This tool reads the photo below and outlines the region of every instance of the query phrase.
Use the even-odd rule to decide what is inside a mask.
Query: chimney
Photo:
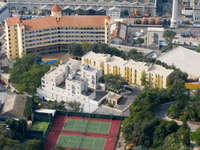
[[[170,27],[173,28],[177,28],[178,26],[178,0],[173,0],[173,6],[172,11],[172,15]]]

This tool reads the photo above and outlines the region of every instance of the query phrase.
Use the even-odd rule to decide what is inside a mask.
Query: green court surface
[[[104,149],[104,145],[106,141],[106,139],[102,138],[95,138],[80,136],[64,135],[60,135],[57,145],[62,147],[66,147],[78,149],[82,149],[97,150],[102,150]]]
[[[31,128],[33,130],[42,131],[46,132],[47,129],[49,124],[48,122],[41,122],[38,121],[34,122]]]
[[[97,133],[101,133],[105,134],[109,133],[110,124],[112,123],[108,122],[103,122],[87,120],[83,120],[71,119],[67,119],[67,120],[64,126],[64,130],[76,131],[81,132],[86,132]]]

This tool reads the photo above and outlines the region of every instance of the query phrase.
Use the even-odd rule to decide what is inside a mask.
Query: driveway
[[[167,115],[167,111],[168,109],[171,105],[177,103],[174,101],[172,102],[166,103],[159,106],[156,111],[155,113],[156,117],[160,118],[167,121],[175,121],[180,127],[183,123],[183,122],[178,120],[169,118]],[[187,121],[187,124],[191,131],[193,132],[197,130],[199,127],[200,129],[200,122]]]

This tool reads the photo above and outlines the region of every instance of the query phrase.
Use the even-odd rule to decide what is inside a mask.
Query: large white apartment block
[[[95,111],[105,98],[108,92],[97,90],[96,89],[98,85],[98,82],[97,82],[102,75],[103,73],[102,69],[97,69],[88,65],[81,65],[81,62],[76,60],[71,59],[61,64],[60,63],[58,67],[53,67],[42,77],[41,82],[41,88],[37,88],[39,89],[37,91],[39,96],[45,99],[50,100],[55,100],[59,102],[62,101],[68,102],[71,101],[76,101],[81,103],[83,108],[84,113],[85,112],[91,112]]]
[[[152,87],[159,88],[166,88],[168,85],[168,79],[169,75],[174,71],[171,69],[167,69],[161,66],[144,62],[137,62],[133,60],[125,60],[121,58],[116,56],[112,56],[108,54],[103,54],[97,53],[97,54],[91,51],[90,51],[82,57],[82,64],[88,64],[93,66],[99,69],[103,69],[105,75],[106,74],[110,74],[119,75],[126,79],[125,80],[131,84],[141,86],[142,84],[141,79],[143,75],[146,75],[146,79]]]
[[[86,80],[88,85],[88,87],[93,88],[91,89],[96,89],[97,87],[99,78],[103,76],[103,72],[102,69],[97,69],[88,65],[82,65],[81,68],[81,78]]]

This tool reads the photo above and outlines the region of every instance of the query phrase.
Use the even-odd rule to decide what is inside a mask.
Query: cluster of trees
[[[80,57],[84,55],[86,53],[90,51],[92,51],[96,53],[104,53],[113,55],[125,58],[125,56],[124,52],[121,51],[116,48],[112,47],[110,47],[106,44],[98,43],[91,44],[85,43],[80,44],[74,43],[68,45],[68,49],[67,49],[70,54],[74,56],[78,56]]]
[[[170,98],[174,101],[176,101],[176,104],[172,104],[169,108],[168,111],[168,115],[170,118],[182,120],[182,121],[187,120],[192,120],[199,121],[200,119],[200,96],[198,90],[195,94],[191,94],[191,96],[189,92],[185,87],[185,81],[187,81],[187,74],[180,71],[175,71],[170,75],[169,80],[169,87],[168,89],[172,98]]]
[[[195,50],[198,52],[200,52],[200,46],[197,46]]]
[[[22,146],[19,140],[14,139],[14,137],[10,131],[5,129],[4,127],[0,125],[0,149],[3,150],[10,150],[8,149],[13,150],[21,150],[22,148]]]
[[[153,150],[158,150],[162,149],[169,150],[173,150],[182,148],[185,150],[189,148],[190,142],[190,131],[186,125],[182,127],[178,127],[178,125],[174,122],[169,122],[159,119],[154,116],[154,112],[158,105],[167,102],[171,100],[170,95],[166,89],[153,89],[145,88],[136,98],[130,108],[130,116],[123,122],[123,126],[122,131],[123,131],[123,135],[128,142],[133,143],[136,145],[144,145]]]
[[[147,146],[150,150],[161,150],[159,149],[172,150],[181,149],[186,150],[190,149],[190,130],[185,122],[183,126],[179,127],[175,122],[168,122],[155,117],[155,111],[159,105],[167,102],[174,101],[187,101],[188,94],[185,88],[184,84],[187,79],[187,74],[183,73],[178,70],[171,74],[169,82],[169,88],[165,89],[158,89],[146,87],[144,89],[136,98],[130,108],[130,115],[123,123],[122,131],[124,136],[127,141],[136,145],[143,145]]]
[[[176,36],[176,32],[175,32],[171,30],[165,30],[163,34],[163,36],[165,39],[165,40],[169,46],[172,46],[172,43],[175,36]]]
[[[17,120],[13,119],[10,119],[6,121],[6,124],[9,126],[11,135],[13,135],[13,139],[20,140],[18,141],[23,141],[26,133],[27,128],[27,124],[25,120],[21,119]]]
[[[6,129],[5,127],[0,125],[0,150],[44,150],[43,147],[42,143],[38,140],[28,140],[26,143],[24,140],[25,135],[27,127],[27,124],[25,120],[22,119],[18,120],[10,119],[6,121],[10,129]]]
[[[147,57],[142,54],[142,53],[137,51],[136,49],[134,49],[130,50],[127,54],[126,60],[127,59],[132,59],[136,61],[141,61],[149,63],[153,63],[159,65],[160,65],[168,69],[175,69],[175,68],[174,66],[170,66],[165,63],[160,61],[161,60],[155,60],[157,59]]]
[[[141,45],[142,44],[144,43],[144,39],[142,38],[137,38],[136,43],[137,44]]]
[[[200,146],[200,129],[199,127],[196,131],[191,134],[191,140],[195,141],[196,144]]]
[[[170,106],[168,110],[168,115],[170,118],[177,119],[183,121],[185,120],[190,121],[200,121],[200,96],[198,92],[198,91],[191,95],[188,94],[183,97],[176,97],[178,98],[176,102],[178,102],[177,103]],[[186,89],[185,88],[185,93],[187,93]]]
[[[10,80],[14,85],[16,88],[20,93],[25,92],[32,94],[35,94],[37,87],[39,87],[41,83],[41,77],[49,70],[49,66],[45,65],[39,65],[38,62],[41,58],[37,55],[27,55],[20,59],[17,59],[13,67],[10,72]]]
[[[109,74],[108,75],[104,75],[101,79],[100,77],[100,82],[105,83],[107,89],[114,92],[118,93],[119,91],[122,87],[123,86],[121,86],[124,81],[125,83],[125,79],[119,75],[115,75]]]

